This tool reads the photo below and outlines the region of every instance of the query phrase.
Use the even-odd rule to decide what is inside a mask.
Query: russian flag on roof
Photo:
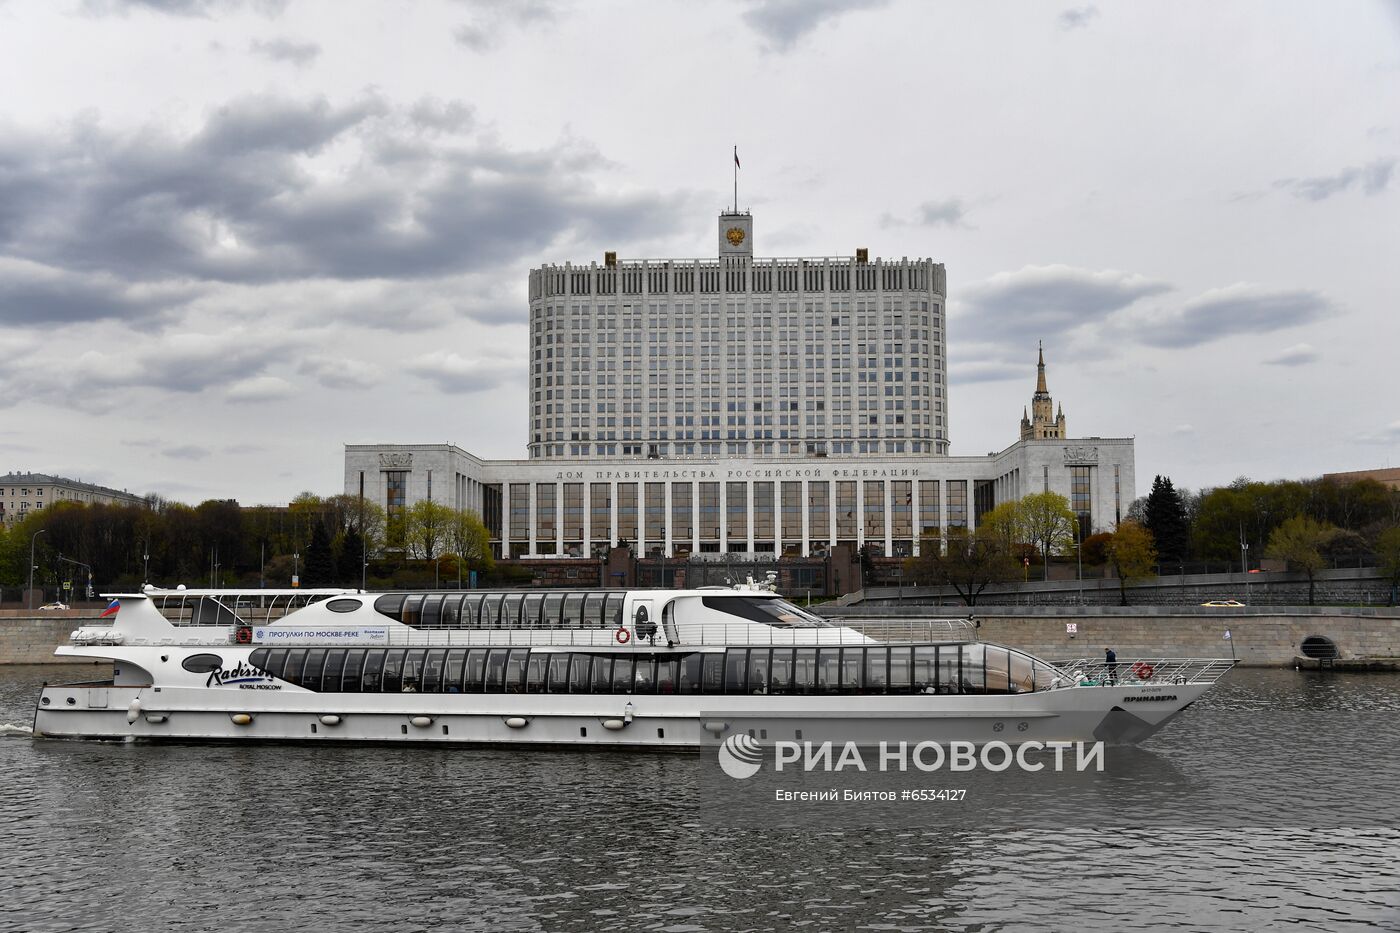
[[[120,610],[120,603],[118,599],[113,599],[106,609],[100,614],[99,618],[104,618],[111,615],[115,615]]]

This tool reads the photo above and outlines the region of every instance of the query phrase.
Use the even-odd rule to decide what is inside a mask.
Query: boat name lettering
[[[269,685],[275,680],[268,672],[240,660],[232,669],[218,668],[210,671],[206,681],[206,687],[226,686],[237,685],[241,687],[250,687],[256,683],[260,688],[265,685]]]
[[[340,645],[368,644],[381,645],[388,643],[388,627],[307,628],[297,627],[274,627],[254,628],[253,641],[260,644],[295,643],[306,643]]]
[[[1175,701],[1178,699],[1176,695],[1167,694],[1155,695],[1129,696],[1123,698],[1125,702],[1146,702]]]

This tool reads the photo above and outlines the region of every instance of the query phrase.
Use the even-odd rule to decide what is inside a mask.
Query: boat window
[[[362,687],[362,692],[380,692],[382,674],[386,653],[384,649],[372,649],[367,652],[363,668]]]
[[[579,627],[592,628],[599,628],[606,627],[605,618],[605,608],[608,598],[608,593],[589,593],[585,597],[584,607]]]
[[[481,606],[485,599],[480,595],[465,595],[463,599],[461,610],[461,626],[469,628],[479,627],[481,623],[480,616]]]
[[[737,617],[774,626],[787,627],[827,627],[829,623],[782,599],[742,595],[702,596],[702,606]]]
[[[360,600],[356,599],[332,599],[326,603],[326,608],[330,611],[340,613],[345,613],[354,611],[360,608],[362,604]]]
[[[286,660],[287,649],[279,648],[275,649],[256,649],[250,657],[250,663],[266,672],[275,678],[281,679]]]
[[[409,650],[405,658],[402,670],[401,692],[422,692],[422,677],[425,657],[428,652],[424,649]]]
[[[443,595],[424,595],[419,611],[419,620],[416,626],[426,629],[436,629],[440,627],[441,608],[443,599]]]
[[[529,693],[544,693],[547,686],[546,676],[547,672],[547,666],[551,656],[547,654],[537,652],[531,654],[527,664],[525,680],[525,690]]]
[[[421,610],[423,595],[409,595],[405,597],[400,619],[403,624],[415,627],[420,626]]]
[[[890,648],[889,687],[889,692],[895,694],[906,694],[910,692],[911,678],[911,648],[906,646]]]
[[[486,662],[485,692],[490,693],[502,692],[504,687],[506,664],[509,653],[508,649],[494,649],[489,651]]]
[[[545,599],[544,594],[529,594],[524,597],[521,618],[521,626],[528,628],[535,628],[541,625],[541,617]]]
[[[569,683],[568,692],[573,693],[590,693],[590,669],[591,655],[574,652],[569,670]]]
[[[483,693],[487,653],[488,649],[476,648],[468,651],[464,667],[464,692],[471,693]]]
[[[592,692],[602,694],[611,693],[612,656],[593,656],[592,665]]]
[[[322,683],[319,689],[324,692],[339,692],[341,688],[342,677],[346,656],[346,648],[328,649],[323,671]]]
[[[579,628],[583,627],[585,595],[581,593],[571,593],[566,595],[564,602],[561,624],[564,628]]]
[[[985,653],[981,644],[964,644],[962,648],[961,693],[986,693],[986,682]]]
[[[747,692],[751,694],[767,694],[769,690],[769,666],[771,658],[771,649],[765,648],[755,648],[749,650],[748,667],[748,687]]]
[[[703,655],[699,653],[689,653],[684,656],[680,663],[680,673],[679,692],[685,694],[697,694],[702,692],[702,678],[701,674]]]
[[[1010,659],[1006,648],[984,644],[983,649],[985,680],[985,692],[993,694],[1005,694],[1013,692],[1011,687],[1009,665]]]
[[[961,646],[957,645],[942,646],[938,654],[938,666],[936,692],[943,694],[960,693],[961,669],[960,664],[962,656]]]
[[[382,691],[388,693],[394,693],[401,692],[403,662],[407,653],[405,649],[396,649],[388,652],[384,664],[382,679]]]
[[[1038,689],[1048,689],[1053,675],[1047,665],[1038,665],[1033,657],[1012,649],[1009,653],[1009,676],[1012,693],[1031,692]]]
[[[914,663],[912,675],[912,692],[920,694],[936,692],[938,681],[937,658],[938,650],[936,646],[919,645],[914,648]]]
[[[788,648],[774,648],[772,652],[770,681],[769,692],[777,695],[785,695],[792,692],[793,661],[794,649]]]
[[[300,686],[310,690],[317,691],[321,690],[321,676],[327,649],[312,648],[308,650],[306,661],[301,673]]]
[[[862,679],[864,656],[864,648],[842,648],[841,675],[840,689],[842,693],[861,693],[863,685]]]
[[[706,694],[720,694],[724,692],[725,655],[717,652],[703,654],[702,679],[702,692]]]
[[[676,685],[679,667],[679,659],[672,655],[657,659],[656,672],[656,693],[661,694],[674,694],[676,690]]]
[[[732,648],[726,650],[725,657],[724,692],[728,694],[742,694],[746,692],[746,676],[747,650],[742,648]]]
[[[840,682],[840,648],[818,648],[816,693],[830,694],[839,692]]]
[[[223,660],[220,656],[212,654],[196,654],[187,657],[181,662],[181,666],[187,671],[198,674],[207,674],[215,670],[222,668]],[[259,664],[258,651],[266,652],[267,649],[259,649],[254,651],[250,657],[249,661],[251,665],[262,669],[263,665]]]
[[[289,649],[282,677],[283,680],[290,684],[296,685],[300,683],[300,676],[304,664],[306,649],[302,648]]]
[[[546,594],[540,625],[545,628],[560,628],[565,599],[565,595],[561,593]]]
[[[380,613],[396,620],[400,620],[402,607],[405,597],[401,594],[388,594],[377,598],[373,605],[375,610]]]
[[[816,691],[817,676],[816,669],[816,648],[798,648],[795,652],[794,683],[793,692],[800,694],[810,694]]]
[[[526,669],[529,649],[511,649],[506,669],[505,682],[505,691],[512,693],[522,692]]]
[[[201,597],[193,604],[190,622],[190,626],[229,626],[238,624],[240,620],[238,616],[218,600],[212,597]]]
[[[633,682],[633,670],[634,664],[632,656],[627,655],[614,658],[612,682],[613,686],[612,693],[623,694],[632,692]]]
[[[884,694],[888,692],[888,671],[890,650],[886,647],[868,647],[866,651],[866,692],[873,694]]]
[[[569,670],[570,654],[566,652],[560,652],[549,655],[548,678],[548,690],[552,693],[570,693],[568,672]]]
[[[453,649],[448,652],[443,675],[443,692],[452,693],[461,693],[462,687],[466,649]]]
[[[652,694],[656,692],[656,665],[654,656],[639,656],[634,658],[634,664],[632,692],[639,694]]]
[[[501,610],[500,627],[505,628],[515,628],[520,626],[521,607],[525,598],[520,594],[507,594],[503,601]]]
[[[624,608],[626,600],[626,593],[620,592],[610,593],[605,614],[604,627],[622,627],[624,622]]]
[[[349,649],[346,653],[346,658],[341,680],[340,691],[348,693],[356,693],[361,692],[361,674],[366,654],[366,649]]]
[[[442,692],[442,671],[447,651],[443,649],[428,650],[424,660],[421,691],[425,692],[438,693]]]
[[[461,627],[460,612],[464,597],[457,595],[449,595],[444,598],[440,616],[440,627],[445,628],[456,629]]]

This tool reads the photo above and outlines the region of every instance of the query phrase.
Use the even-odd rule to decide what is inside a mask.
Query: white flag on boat
[[[1223,640],[1229,640],[1232,638],[1230,630],[1226,630],[1223,635]]]

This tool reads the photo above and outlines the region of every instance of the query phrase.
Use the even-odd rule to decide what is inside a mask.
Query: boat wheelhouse
[[[755,718],[807,740],[1021,741],[1138,740],[1156,731],[1231,667],[1227,659],[1125,659],[1104,672],[1050,663],[1013,648],[981,642],[968,620],[902,620],[859,625],[830,623],[752,582],[740,587],[691,590],[520,590],[370,594],[351,590],[153,590],[117,596],[120,607],[111,626],[84,626],[56,654],[114,663],[110,682],[44,687],[36,710],[35,735],[121,739],[378,741],[695,747]]]

